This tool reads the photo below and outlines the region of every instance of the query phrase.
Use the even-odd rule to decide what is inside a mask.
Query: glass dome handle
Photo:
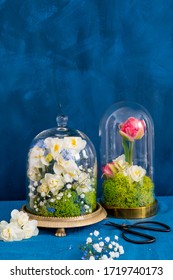
[[[64,115],[59,115],[59,117],[58,115],[56,119],[57,123],[57,126],[60,127],[67,127],[68,117]]]

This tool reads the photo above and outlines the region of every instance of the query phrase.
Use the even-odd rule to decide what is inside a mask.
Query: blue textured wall
[[[71,126],[79,129],[88,135],[94,143],[99,157],[99,141],[98,130],[101,116],[112,103],[125,100],[138,102],[149,110],[154,120],[156,149],[155,154],[155,172],[156,194],[165,195],[173,195],[173,124],[173,1],[169,0],[82,0],[27,0],[0,0],[0,160],[0,200],[25,199],[25,172],[28,147],[34,136],[41,131],[56,125],[55,119],[59,111],[58,103],[62,104],[63,112],[69,116]]]

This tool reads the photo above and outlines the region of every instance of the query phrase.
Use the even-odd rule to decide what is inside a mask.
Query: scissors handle
[[[126,241],[136,244],[145,244],[152,243],[156,241],[156,238],[152,236],[146,234],[131,230],[132,229],[124,228],[124,231],[122,232],[122,236]],[[127,236],[128,234],[136,236],[139,236],[143,238],[139,240],[133,239],[132,239]]]
[[[130,227],[143,229],[161,232],[170,232],[171,230],[171,228],[167,225],[163,223],[155,221],[144,221],[142,222],[138,222],[132,225],[130,225],[132,226]],[[158,225],[155,227],[153,227],[149,225]],[[145,224],[147,225],[149,226],[145,226]]]

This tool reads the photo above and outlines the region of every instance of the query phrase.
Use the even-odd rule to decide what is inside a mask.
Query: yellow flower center
[[[72,139],[71,144],[73,145],[71,146],[76,146],[76,139]]]
[[[54,146],[54,152],[58,152],[59,148],[59,146],[60,145],[56,144]]]
[[[68,173],[70,177],[73,177],[74,175],[74,173],[70,172]]]
[[[140,171],[138,170],[136,170],[135,173],[138,177],[140,175]]]
[[[46,159],[46,161],[51,162],[53,158],[51,154],[47,154]]]

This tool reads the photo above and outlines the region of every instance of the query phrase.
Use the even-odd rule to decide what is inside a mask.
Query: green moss
[[[152,180],[147,176],[144,176],[142,181],[140,182],[131,182],[127,176],[125,176],[121,173],[117,173],[113,178],[106,179],[103,183],[102,188],[103,186],[103,201],[105,205],[110,206],[126,208],[133,208],[137,207],[146,206],[152,203],[153,203],[154,199],[153,190],[154,188]]]
[[[80,204],[76,202],[78,202],[78,198],[76,192],[72,191],[73,192],[67,190],[65,192],[64,190],[63,196],[60,200],[56,200],[54,203],[50,203],[49,206],[49,207],[53,207],[55,210],[53,214],[56,217],[68,217],[79,216],[80,214]],[[69,194],[71,194],[71,197],[68,197]]]
[[[96,192],[95,191],[93,192],[89,192],[85,194],[85,198],[84,199],[85,203],[91,207],[91,208],[93,212],[96,208]]]
[[[38,209],[37,215],[46,216],[48,217],[52,217],[53,216],[53,212],[49,211],[46,206],[43,206],[39,208]]]

